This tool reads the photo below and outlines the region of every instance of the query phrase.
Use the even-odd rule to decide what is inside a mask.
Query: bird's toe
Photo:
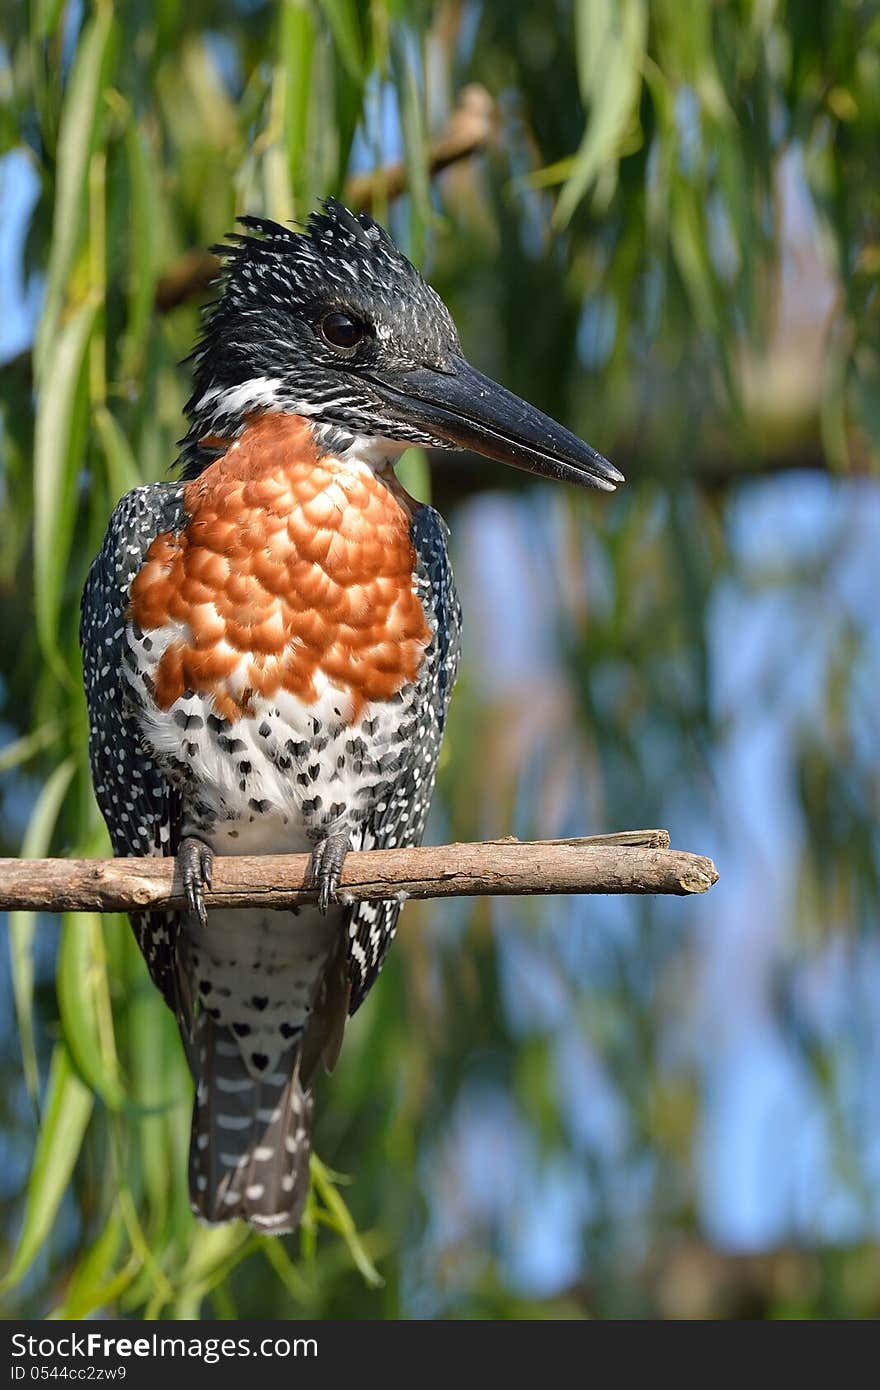
[[[335,897],[340,880],[343,863],[351,845],[349,834],[345,832],[328,836],[317,844],[311,854],[306,879],[306,886],[316,888],[318,893],[317,902],[320,911],[325,915]]]
[[[207,913],[204,900],[204,888],[210,889],[212,885],[214,854],[210,847],[202,841],[192,837],[187,837],[181,841],[177,856],[177,860],[188,908],[199,920],[203,927],[207,925]]]

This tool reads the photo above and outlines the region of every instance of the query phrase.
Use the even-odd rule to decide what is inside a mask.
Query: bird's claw
[[[212,888],[212,880],[214,856],[213,850],[202,841],[192,837],[187,837],[181,841],[177,856],[177,860],[188,908],[196,916],[203,928],[207,926],[207,913],[204,900],[204,889]]]
[[[335,898],[341,875],[342,865],[351,846],[349,833],[337,833],[329,836],[318,843],[312,851],[306,877],[306,886],[318,890],[317,904],[320,912],[326,914],[331,903]]]

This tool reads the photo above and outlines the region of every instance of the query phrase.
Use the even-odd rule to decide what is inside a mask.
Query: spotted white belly
[[[255,908],[209,910],[207,928],[202,928],[195,917],[187,916],[184,927],[184,944],[190,976],[202,1007],[218,1024],[228,1027],[235,1036],[249,1071],[257,1079],[273,1081],[282,1056],[300,1039],[312,1011],[323,971],[343,926],[343,909],[334,908],[324,917],[313,906],[283,911]]]

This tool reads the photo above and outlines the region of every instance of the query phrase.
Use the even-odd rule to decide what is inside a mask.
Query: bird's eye
[[[364,325],[347,314],[335,310],[327,315],[321,320],[320,329],[323,338],[332,347],[346,351],[352,351],[363,339],[365,331]]]

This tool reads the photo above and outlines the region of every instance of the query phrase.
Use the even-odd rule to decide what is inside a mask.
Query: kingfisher
[[[85,584],[80,628],[93,786],[117,856],[176,856],[185,909],[132,913],[131,923],[153,981],[175,1014],[195,1088],[189,1167],[192,1210],[209,1224],[239,1218],[261,1232],[280,1234],[297,1228],[308,1192],[313,1080],[320,1065],[333,1070],[347,1021],[371,990],[395,933],[401,901],[345,903],[336,892],[347,851],[419,845],[423,836],[450,697],[459,667],[461,614],[449,561],[447,528],[436,511],[410,497],[395,477],[394,464],[407,446],[465,449],[550,478],[612,491],[623,475],[573,434],[469,365],[447,307],[374,218],[327,198],[301,228],[248,216],[221,247],[220,296],[204,313],[176,479],[137,487],[118,502]],[[307,852],[314,902],[284,909],[211,907],[213,856]]]

